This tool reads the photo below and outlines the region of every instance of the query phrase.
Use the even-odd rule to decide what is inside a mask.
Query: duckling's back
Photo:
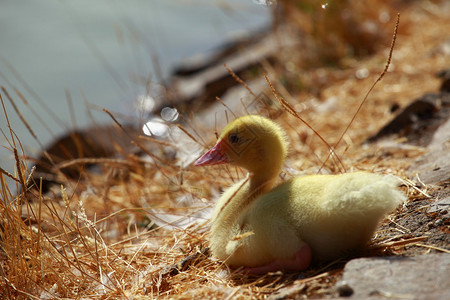
[[[314,260],[328,260],[339,256],[350,250],[354,250],[365,246],[372,236],[378,224],[386,214],[392,211],[405,200],[405,196],[397,190],[398,180],[392,176],[385,176],[363,172],[356,172],[337,175],[315,175],[296,178],[279,186],[266,195],[262,196],[259,204],[255,203],[254,209],[260,211],[269,208],[278,208],[270,214],[285,218],[296,230],[298,236],[312,248]]]

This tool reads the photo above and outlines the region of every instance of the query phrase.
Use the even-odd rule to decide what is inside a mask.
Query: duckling
[[[222,260],[231,267],[244,267],[244,272],[260,274],[275,271],[302,271],[308,268],[312,261],[317,262],[328,261],[366,246],[382,218],[405,200],[405,196],[396,188],[398,182],[391,176],[386,176],[365,172],[358,172],[335,175],[311,175],[294,178],[275,186],[276,181],[286,158],[288,150],[288,144],[285,132],[274,122],[261,116],[247,115],[230,122],[223,130],[215,146],[203,155],[195,162],[195,166],[202,166],[229,163],[246,169],[249,173],[244,179],[227,189],[218,200],[213,214],[209,242],[212,255]]]

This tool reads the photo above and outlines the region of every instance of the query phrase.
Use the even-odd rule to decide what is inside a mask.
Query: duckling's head
[[[251,173],[256,174],[262,172],[268,175],[279,174],[287,154],[287,145],[288,145],[284,131],[274,122],[264,117],[253,115],[248,115],[237,119],[229,123],[223,130],[215,146],[198,159],[195,163],[196,166],[211,165],[226,163],[230,163],[245,168]]]

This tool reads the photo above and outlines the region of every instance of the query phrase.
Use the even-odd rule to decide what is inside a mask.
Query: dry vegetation
[[[19,141],[12,129],[10,140],[16,159],[16,174],[10,174],[1,168],[0,235],[0,298],[44,299],[55,298],[216,298],[266,298],[295,282],[291,294],[301,297],[333,295],[332,285],[339,279],[345,259],[326,266],[316,266],[301,274],[272,274],[254,277],[230,270],[209,255],[207,247],[208,221],[201,212],[211,205],[221,189],[244,174],[233,168],[218,167],[197,169],[191,166],[181,167],[176,160],[164,154],[168,148],[178,151],[169,143],[157,143],[150,154],[142,138],[132,141],[144,149],[151,159],[130,155],[122,160],[100,159],[101,172],[83,172],[79,180],[71,180],[59,174],[63,183],[44,195],[29,184],[40,187],[40,182],[32,182],[33,169],[29,169]],[[362,142],[375,132],[391,118],[390,108],[394,105],[403,106],[424,93],[437,90],[439,83],[433,74],[448,65],[449,57],[441,48],[448,39],[446,29],[450,28],[450,20],[439,2],[408,1],[403,7],[393,8],[384,1],[371,1],[370,6],[386,10],[391,18],[382,26],[393,31],[396,8],[401,10],[401,24],[390,70],[371,94],[336,150],[339,160],[335,157],[327,162],[322,171],[333,173],[359,169],[396,174],[405,180],[404,192],[409,195],[409,203],[428,200],[426,195],[434,193],[432,187],[416,188],[408,179],[407,166],[424,150],[419,148],[379,148],[374,145],[362,146]],[[312,29],[309,25],[297,24],[305,33],[314,34],[321,47],[340,49],[334,58],[341,67],[317,67],[319,59],[308,68],[308,61],[315,49],[288,49],[280,55],[278,62],[265,67],[276,91],[331,145],[335,144],[355,113],[365,94],[385,67],[391,36],[384,31],[371,45],[351,37],[339,38],[339,46],[330,46],[333,41],[326,28]],[[284,178],[299,172],[314,173],[321,167],[329,152],[327,146],[301,122],[275,104],[263,109],[261,113],[272,116],[287,130],[291,141],[291,151]],[[427,242],[425,237],[410,235],[408,229],[398,225],[402,218],[416,211],[406,212],[406,205],[390,217],[374,238],[373,245],[377,245],[376,254],[408,255],[430,251],[448,251],[448,245]],[[194,131],[188,124],[184,127],[199,141],[207,135],[209,144],[213,142],[215,130],[198,128]],[[351,25],[370,13],[364,7],[353,7]],[[325,15],[311,15],[311,20],[326,20],[319,26],[330,26]],[[6,176],[15,180],[14,191],[6,185]],[[348,56],[350,47],[357,54],[373,54],[369,56]],[[304,16],[309,10],[288,10]],[[372,19],[380,12],[374,9],[369,15]],[[357,33],[372,41],[370,33]],[[276,101],[269,88],[266,94]],[[337,37],[346,31],[339,27]],[[294,1],[279,1],[292,6]],[[360,53],[367,46],[368,53]],[[169,218],[173,221],[161,226]],[[320,53],[328,58],[330,53]]]

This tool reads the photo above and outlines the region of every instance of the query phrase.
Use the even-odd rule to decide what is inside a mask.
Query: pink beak
[[[196,166],[216,165],[221,164],[228,163],[228,160],[226,156],[223,152],[221,148],[222,148],[222,141],[219,141],[217,144],[199,158],[194,164]]]

